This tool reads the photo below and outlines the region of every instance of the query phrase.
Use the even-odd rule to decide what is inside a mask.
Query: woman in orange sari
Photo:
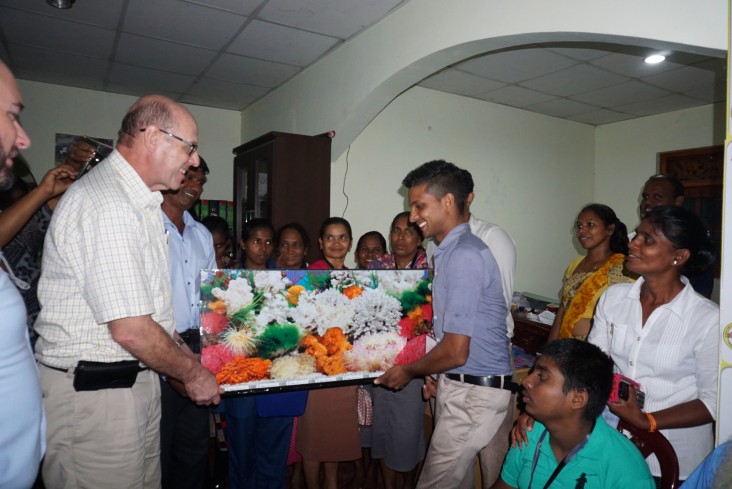
[[[581,246],[588,251],[586,255],[578,257],[570,263],[565,274],[560,305],[550,332],[548,341],[560,338],[576,338],[584,340],[589,333],[595,306],[601,294],[612,284],[633,282],[635,279],[628,275],[624,268],[624,262],[628,249],[627,227],[617,217],[613,210],[606,205],[593,203],[584,207],[578,215],[576,223],[576,236]]]

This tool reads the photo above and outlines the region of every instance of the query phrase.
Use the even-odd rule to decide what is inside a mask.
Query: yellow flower
[[[215,300],[217,301],[209,302],[208,307],[211,311],[216,313],[218,314],[225,315],[226,313],[226,307],[225,303],[221,300]]]
[[[296,306],[298,304],[299,296],[305,289],[303,286],[297,285],[289,287],[288,292],[287,299],[291,304]]]
[[[415,308],[408,312],[408,317],[414,321],[416,325],[417,324],[421,323],[423,320],[423,316],[422,312],[421,307],[415,307]]]

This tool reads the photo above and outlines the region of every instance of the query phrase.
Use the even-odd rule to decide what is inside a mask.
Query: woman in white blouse
[[[610,287],[599,300],[588,341],[597,345],[612,357],[618,372],[638,382],[646,395],[644,410],[640,408],[632,391],[627,402],[609,403],[610,410],[621,419],[639,429],[662,432],[674,446],[680,464],[680,479],[684,481],[713,448],[712,424],[716,413],[718,366],[719,307],[695,292],[683,274],[704,269],[714,262],[714,252],[706,231],[699,218],[689,211],[680,207],[666,206],[654,209],[638,226],[636,235],[629,245],[627,268],[642,277],[634,284],[621,284]],[[648,459],[653,476],[661,476],[656,459]]]

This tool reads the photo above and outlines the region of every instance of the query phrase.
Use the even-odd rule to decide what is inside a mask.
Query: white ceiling
[[[18,78],[138,96],[153,92],[165,94],[181,102],[240,111],[301,71],[347,40],[380,20],[407,0],[77,0],[72,10],[50,8],[43,0],[0,0],[0,58],[7,62]],[[626,45],[558,43],[502,51],[468,60],[445,69],[420,82],[421,86],[594,125],[602,124],[722,101],[726,91],[726,61],[687,53],[668,53],[667,61],[659,65],[647,65],[641,61],[650,50]]]

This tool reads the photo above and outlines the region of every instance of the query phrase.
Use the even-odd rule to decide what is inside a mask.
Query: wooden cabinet
[[[522,348],[528,354],[536,355],[538,350],[546,343],[551,327],[551,326],[513,314],[514,324],[514,335],[512,339],[513,344]]]
[[[307,229],[311,242],[308,258],[310,262],[318,255],[317,238],[320,225],[330,214],[330,160],[331,139],[327,134],[319,136],[308,136],[277,132],[271,132],[233,149],[234,167],[235,237],[240,240],[243,224],[248,220],[259,217],[269,219],[276,228],[293,221],[300,223]]]

